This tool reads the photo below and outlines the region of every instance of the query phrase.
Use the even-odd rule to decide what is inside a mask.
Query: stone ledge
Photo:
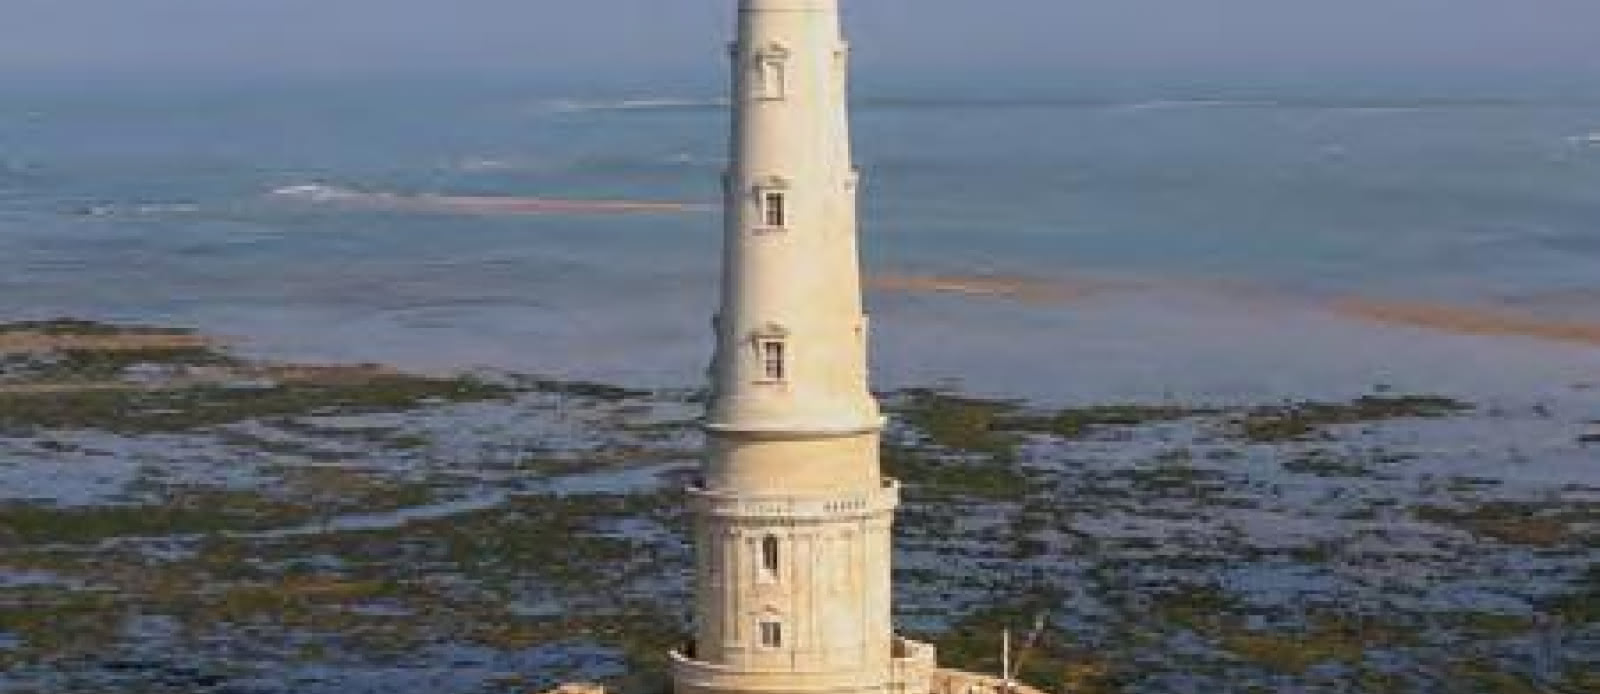
[[[713,693],[718,692],[745,694],[763,693],[780,694],[851,694],[884,693],[888,690],[887,673],[873,673],[864,671],[830,672],[757,671],[732,668],[695,660],[676,651],[670,654],[673,679],[677,692]]]
[[[891,513],[898,506],[900,485],[896,480],[886,479],[879,488],[871,491],[815,496],[765,496],[726,494],[695,487],[687,489],[691,510],[697,513],[726,518],[790,519],[795,520],[833,520],[852,517],[869,518]]]
[[[886,427],[886,417],[869,423],[850,423],[803,420],[776,422],[759,422],[706,421],[702,426],[711,435],[759,439],[820,439],[853,437],[879,433]]]

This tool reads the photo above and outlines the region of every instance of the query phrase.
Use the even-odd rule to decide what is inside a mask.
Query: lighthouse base
[[[695,660],[681,653],[671,654],[675,694],[930,694],[936,668],[933,646],[896,638],[891,655],[884,667],[862,670],[801,671],[782,669],[740,669]]]
[[[935,649],[931,645],[897,637],[894,641],[888,672],[798,672],[782,670],[739,670],[698,661],[677,652],[671,654],[675,694],[1045,694],[1035,688],[1015,682],[1008,683],[999,677],[937,667]]]

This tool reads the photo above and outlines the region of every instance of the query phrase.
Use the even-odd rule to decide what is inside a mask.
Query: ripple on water
[[[33,570],[6,570],[0,569],[0,589],[10,589],[40,587],[73,587],[80,586],[82,582],[61,576],[52,572]]]

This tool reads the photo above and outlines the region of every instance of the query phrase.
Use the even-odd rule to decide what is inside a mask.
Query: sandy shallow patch
[[[1548,318],[1501,309],[1428,303],[1357,298],[1335,300],[1330,305],[1332,310],[1342,315],[1388,324],[1423,328],[1443,332],[1466,335],[1525,337],[1600,346],[1600,324]]]
[[[1600,301],[1600,293],[1590,291],[1561,293],[1559,306],[1553,296],[1539,301],[1495,307],[1362,297],[1342,297],[1319,303],[1303,297],[1286,296],[1263,287],[1213,281],[1142,282],[1076,278],[1055,279],[1000,275],[924,275],[891,273],[869,277],[868,286],[879,291],[916,294],[940,294],[1003,299],[1038,305],[1067,304],[1102,295],[1138,292],[1215,295],[1250,304],[1250,309],[1288,309],[1312,307],[1368,322],[1425,329],[1446,334],[1517,337],[1600,346],[1600,321],[1557,317],[1533,312],[1535,307],[1561,308],[1565,305],[1592,308]]]
[[[37,331],[20,331],[16,332],[0,332],[0,354],[36,354],[57,351],[128,352],[138,351],[203,349],[220,346],[221,341],[211,337],[189,334],[151,333],[134,333],[103,335],[69,335],[53,334]]]

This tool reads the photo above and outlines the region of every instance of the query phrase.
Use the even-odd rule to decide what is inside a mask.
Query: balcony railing
[[[900,484],[894,480],[887,478],[879,488],[871,491],[827,496],[759,496],[721,493],[694,486],[688,490],[692,511],[719,517],[806,520],[811,519],[824,520],[845,517],[874,517],[892,512],[898,504]]]

